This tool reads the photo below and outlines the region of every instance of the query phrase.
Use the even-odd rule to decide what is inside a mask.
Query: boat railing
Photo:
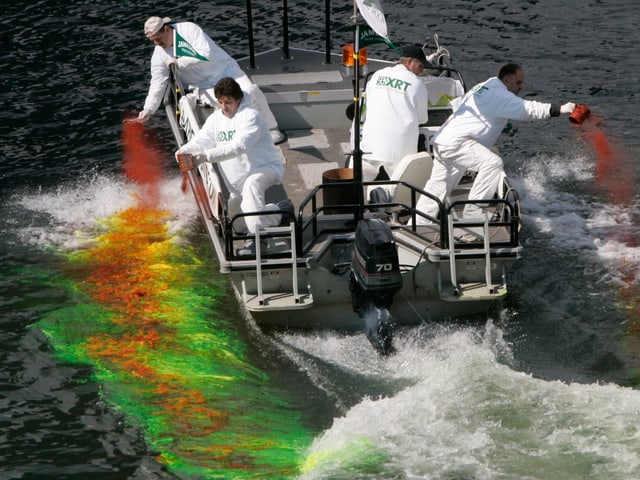
[[[408,221],[402,223],[395,221],[389,222],[390,228],[408,231],[427,242],[440,248],[447,249],[451,247],[452,242],[449,224],[450,219],[456,228],[482,230],[487,222],[483,218],[460,218],[458,213],[468,204],[476,204],[484,210],[493,212],[488,222],[488,227],[494,232],[499,230],[503,233],[499,235],[491,235],[490,242],[492,248],[516,248],[519,243],[520,211],[518,193],[505,182],[502,198],[487,199],[482,201],[458,200],[446,205],[433,195],[407,182],[398,180],[363,182],[363,188],[382,186],[390,186],[410,189],[410,204],[393,201],[360,205],[354,202],[347,202],[336,205],[325,204],[321,196],[327,188],[335,188],[335,184],[320,184],[310,191],[300,205],[297,214],[293,215],[288,211],[274,210],[272,214],[280,213],[282,217],[281,224],[293,224],[294,234],[291,238],[296,242],[295,248],[300,255],[308,254],[320,237],[336,234],[353,233],[358,219],[365,215],[379,215],[396,218],[399,212]],[[235,253],[234,243],[252,238],[241,225],[247,217],[264,215],[264,212],[243,212],[229,218],[225,209],[221,232],[224,241],[226,258],[230,260],[243,259]],[[421,195],[426,195],[439,205],[439,218],[432,217],[415,208]],[[281,234],[266,231],[261,237],[266,240],[292,242],[289,238],[284,238]],[[264,253],[265,258],[287,258],[292,244],[288,249]],[[436,227],[430,229],[431,236],[416,223],[420,216]],[[357,182],[340,182],[340,188],[352,189],[357,188]],[[456,247],[473,248],[473,243],[459,243],[454,239]],[[434,241],[433,232],[437,234]]]
[[[282,45],[281,49],[283,54],[283,59],[289,59],[289,12],[287,0],[282,0],[281,4],[278,8],[282,15]],[[325,63],[331,64],[331,34],[331,0],[324,0],[324,29],[325,51]],[[250,69],[256,69],[255,52],[255,45],[253,31],[253,21],[252,4],[251,0],[246,0],[246,12],[247,16],[246,20],[249,44],[249,51]],[[270,21],[273,19],[269,16]]]
[[[288,229],[285,236],[278,228],[269,228],[260,234],[261,239],[269,241],[285,241],[289,247],[285,249],[281,248],[274,251],[266,252],[262,252],[262,256],[266,258],[280,258],[289,257],[292,247],[291,243],[295,242],[295,248],[298,252],[300,243],[298,239],[300,232],[300,223],[297,218],[288,211],[282,210],[273,210],[266,214],[263,212],[242,212],[230,217],[228,217],[226,207],[223,212],[222,224],[223,228],[221,231],[225,248],[225,255],[228,260],[238,260],[243,258],[237,254],[234,247],[235,242],[253,239],[254,235],[246,232],[245,219],[249,217],[280,214],[282,216],[280,224],[285,226],[294,225],[292,235]],[[291,242],[291,238],[296,239]]]
[[[310,191],[300,205],[296,216],[287,211],[275,210],[269,214],[283,214],[281,224],[294,224],[295,228],[296,250],[303,255],[309,251],[321,236],[354,232],[357,219],[361,217],[363,212],[377,214],[381,211],[401,211],[410,218],[408,225],[394,223],[391,228],[404,228],[412,231],[418,236],[428,240],[416,225],[417,218],[422,217],[436,225],[440,233],[440,238],[446,237],[446,223],[444,219],[444,206],[438,198],[406,182],[397,180],[378,182],[363,182],[362,187],[392,185],[397,188],[401,185],[410,190],[411,201],[409,205],[400,202],[370,203],[360,206],[355,202],[336,205],[325,204],[320,198],[326,189],[336,188],[335,184],[320,184]],[[252,238],[241,225],[247,217],[265,215],[265,212],[243,212],[229,217],[224,209],[221,233],[225,247],[225,257],[230,260],[239,260],[240,258],[235,252],[234,245],[239,241],[245,241]],[[425,195],[437,202],[441,213],[440,218],[434,218],[418,210],[416,205],[421,195]],[[356,182],[340,182],[340,188],[351,189],[358,188]],[[283,251],[262,255],[266,258],[275,258],[287,256]],[[265,232],[262,238],[276,240],[281,236],[276,233]]]
[[[491,239],[491,245],[495,247],[516,247],[519,242],[519,232],[520,220],[519,207],[518,203],[503,198],[501,199],[489,199],[480,201],[468,200],[461,200],[455,201],[448,205],[446,211],[446,218],[453,218],[453,224],[458,227],[463,227],[466,229],[477,229],[479,232],[485,225],[484,213],[483,217],[473,218],[456,218],[455,210],[461,210],[466,205],[472,204],[480,206],[484,212],[494,212],[494,215],[489,217],[488,226],[494,228],[503,227],[507,231],[507,236],[497,236]],[[449,231],[443,238],[443,247],[448,248],[451,242]]]
[[[355,200],[351,203],[344,203],[336,205],[328,205],[319,201],[318,195],[328,189],[336,188],[336,184],[320,184],[310,191],[300,205],[298,221],[300,226],[301,234],[298,238],[301,243],[299,250],[304,253],[308,251],[319,236],[335,233],[355,232],[355,225],[362,212],[376,213],[383,212],[402,211],[409,219],[408,224],[392,224],[391,228],[402,228],[410,230],[419,236],[423,236],[416,224],[417,217],[421,217],[436,225],[440,233],[440,238],[446,235],[446,222],[444,222],[444,205],[437,197],[407,182],[399,180],[378,181],[362,182],[362,187],[392,186],[397,189],[401,185],[410,191],[410,204],[391,201],[384,203],[367,203],[361,206]],[[415,208],[421,195],[425,195],[437,203],[441,214],[439,218],[432,217]],[[340,182],[340,188],[350,189],[361,188],[357,182]]]

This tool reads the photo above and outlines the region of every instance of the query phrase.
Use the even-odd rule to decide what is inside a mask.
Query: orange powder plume
[[[600,116],[592,113],[589,119],[583,124],[584,136],[594,150],[596,163],[595,168],[595,182],[596,186],[606,191],[609,195],[612,202],[616,204],[630,204],[633,198],[634,180],[634,170],[630,154],[610,139],[606,133]]]
[[[163,172],[161,159],[161,155],[158,150],[152,147],[144,136],[144,123],[136,121],[125,121],[123,124],[122,141],[123,149],[123,166],[126,177],[139,185],[142,191],[143,195],[142,201],[148,205],[155,205],[159,200],[160,194],[158,186],[163,177]]]

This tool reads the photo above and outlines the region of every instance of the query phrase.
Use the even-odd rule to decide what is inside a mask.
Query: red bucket
[[[569,121],[575,125],[580,126],[588,118],[590,114],[590,110],[586,105],[582,104],[577,104],[573,112],[569,116]]]

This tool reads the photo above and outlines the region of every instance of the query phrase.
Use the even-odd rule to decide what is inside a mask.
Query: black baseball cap
[[[421,62],[425,68],[429,66],[429,64],[423,51],[421,47],[416,44],[412,44],[414,45],[409,45],[402,48],[401,55],[403,57],[412,58],[417,60]]]

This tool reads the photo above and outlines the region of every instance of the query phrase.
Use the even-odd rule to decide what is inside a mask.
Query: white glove
[[[147,121],[150,117],[151,116],[150,112],[144,109],[138,113],[138,120],[142,122],[143,122]]]
[[[177,59],[174,57],[169,57],[165,62],[165,64],[167,68],[171,68],[172,65],[175,65],[175,68],[179,68],[178,67]]]
[[[569,102],[562,105],[561,105],[560,109],[560,113],[563,114],[571,114],[574,110],[576,106],[576,104],[572,102]]]

